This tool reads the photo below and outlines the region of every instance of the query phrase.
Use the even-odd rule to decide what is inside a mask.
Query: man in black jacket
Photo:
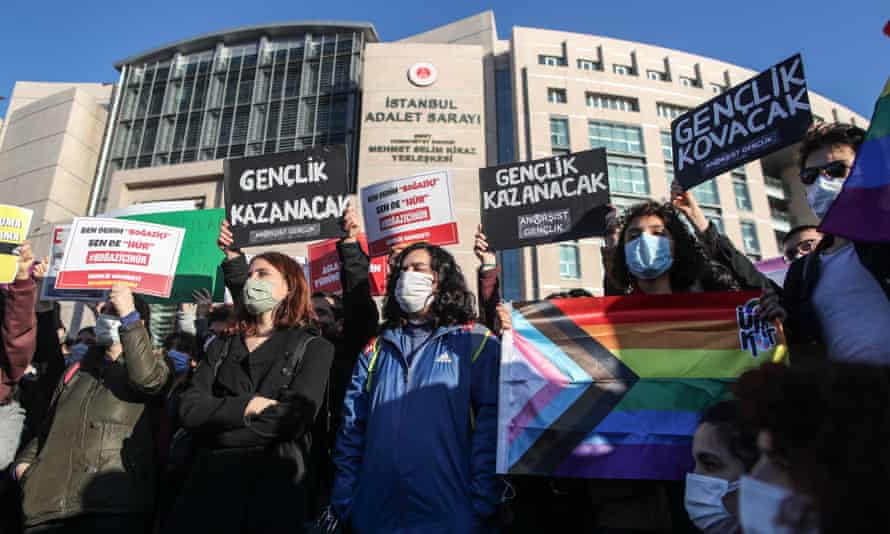
[[[770,318],[785,319],[785,330],[793,360],[826,358],[840,361],[890,365],[890,279],[890,244],[854,242],[838,236],[826,235],[815,251],[795,261],[787,274],[781,299],[773,293],[768,293],[762,301],[762,314]],[[816,216],[822,218],[840,191],[855,161],[856,153],[864,139],[865,130],[845,124],[830,124],[815,127],[809,131],[800,148],[801,181],[807,190],[807,200]]]

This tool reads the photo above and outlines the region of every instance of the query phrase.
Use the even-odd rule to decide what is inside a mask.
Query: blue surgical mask
[[[173,362],[175,374],[179,375],[188,370],[190,365],[191,358],[188,354],[174,350],[169,350],[167,354]]]
[[[843,180],[820,175],[814,183],[806,186],[807,200],[814,214],[820,219],[824,218],[830,207],[841,191],[843,187]]]
[[[636,278],[649,280],[657,278],[669,270],[673,262],[671,251],[671,244],[668,238],[647,233],[643,233],[641,236],[625,244],[625,253],[627,266],[629,270]]]

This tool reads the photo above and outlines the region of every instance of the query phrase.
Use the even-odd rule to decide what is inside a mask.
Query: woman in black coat
[[[290,257],[271,251],[257,256],[250,262],[248,278],[236,302],[238,322],[208,347],[207,358],[197,366],[190,386],[182,395],[179,413],[184,428],[193,435],[196,453],[191,473],[164,530],[192,534],[196,532],[231,533],[299,533],[312,516],[310,508],[313,468],[310,461],[312,444],[310,430],[322,404],[335,348],[316,333],[308,286],[300,266]],[[230,249],[230,234],[223,230],[220,242],[230,261],[239,255]]]

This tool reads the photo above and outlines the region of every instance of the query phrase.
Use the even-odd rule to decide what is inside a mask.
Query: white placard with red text
[[[369,255],[376,256],[386,254],[393,245],[423,241],[438,245],[458,244],[458,236],[450,174],[445,170],[429,172],[408,177],[375,184],[362,188],[361,195],[365,225],[368,239]]]
[[[185,231],[179,228],[131,220],[99,218],[74,218],[55,285],[56,289],[107,289],[116,283],[127,283],[135,292],[164,298],[168,297],[171,291]]]

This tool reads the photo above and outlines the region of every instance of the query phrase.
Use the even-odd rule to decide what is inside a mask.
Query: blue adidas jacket
[[[336,473],[331,504],[341,518],[347,518],[358,533],[472,533],[481,531],[481,519],[495,514],[499,496],[495,472],[498,380],[500,343],[486,328],[478,325],[440,327],[414,357],[410,368],[404,356],[405,345],[401,329],[387,330],[364,350],[359,357],[345,398],[343,423],[339,432],[334,458]]]

